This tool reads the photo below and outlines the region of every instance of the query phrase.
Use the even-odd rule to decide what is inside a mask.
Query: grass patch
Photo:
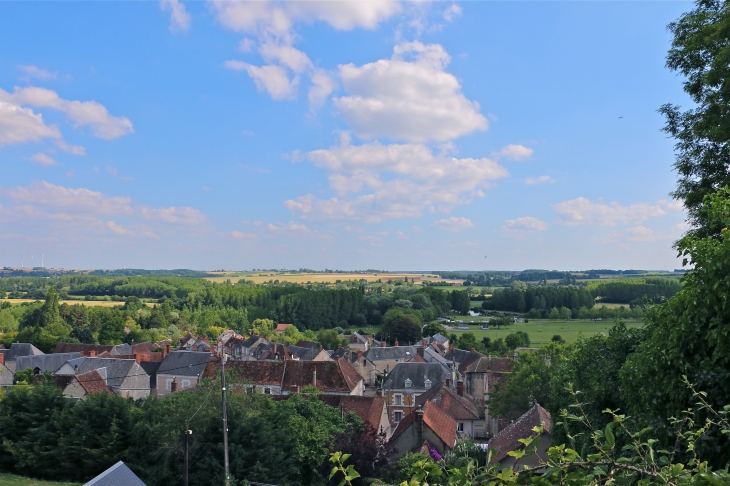
[[[65,486],[81,486],[82,483],[56,482],[37,480],[38,479],[27,478],[10,474],[0,474],[0,486],[42,486],[46,485]]]

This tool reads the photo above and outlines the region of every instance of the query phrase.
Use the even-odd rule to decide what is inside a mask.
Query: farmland
[[[243,279],[259,284],[272,281],[295,283],[336,283],[337,281],[364,280],[368,282],[405,280],[407,278],[417,284],[427,281],[431,282],[444,281],[435,274],[401,273],[287,273],[265,272],[248,272],[244,273],[219,274],[220,276],[206,278],[213,282],[222,283],[229,280],[233,283]],[[445,280],[454,284],[461,284],[463,280]]]

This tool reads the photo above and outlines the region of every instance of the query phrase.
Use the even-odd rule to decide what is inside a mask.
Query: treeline
[[[276,317],[279,322],[291,323],[300,329],[309,329],[313,330],[328,329],[336,327],[364,326],[368,323],[364,314],[363,291],[359,289],[351,290],[335,290],[298,292],[283,296],[279,299],[276,313]]]
[[[117,269],[115,270],[95,270],[88,273],[88,275],[97,276],[115,277],[124,276],[146,276],[169,277],[203,278],[217,275],[206,272],[187,269],[159,270],[133,269]]]
[[[594,299],[590,292],[582,288],[574,287],[528,287],[524,289],[505,289],[496,291],[482,303],[482,308],[486,310],[497,310],[524,313],[535,309],[539,311],[564,307],[578,311],[581,307],[592,308],[594,304]]]
[[[682,286],[678,279],[655,277],[649,277],[645,278],[631,278],[602,282],[601,281],[589,283],[586,287],[594,297],[599,298],[602,302],[613,303],[640,304],[645,298],[651,300],[671,297],[681,290]]]
[[[122,459],[148,486],[171,485],[180,482],[183,470],[183,431],[187,429],[194,431],[189,438],[189,483],[197,485],[216,485],[225,483],[221,426],[221,400],[215,384],[205,381],[196,392],[178,392],[162,399],[154,397],[136,401],[109,394],[93,394],[82,402],[66,399],[48,376],[35,386],[21,385],[9,388],[0,400],[0,471],[59,481],[85,482]],[[260,394],[246,394],[236,383],[235,376],[229,376],[227,408],[228,417],[231,484],[242,484],[244,480],[270,484],[307,485],[327,485],[331,465],[328,461],[329,453],[339,450],[354,454],[360,474],[376,477],[388,476],[389,470],[382,457],[378,459],[379,446],[377,433],[354,414],[344,414],[313,396],[296,395],[286,400],[272,400]]]

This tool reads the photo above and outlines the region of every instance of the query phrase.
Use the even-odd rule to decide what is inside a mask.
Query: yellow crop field
[[[91,307],[111,307],[124,305],[124,302],[104,301],[97,301],[75,300],[62,300],[58,303],[71,305],[78,304]],[[0,299],[0,302],[8,302],[12,304],[17,304],[40,301],[38,299]],[[147,306],[153,306],[156,304],[150,303],[146,303]]]
[[[230,280],[234,283],[242,279],[253,281],[255,283],[263,283],[272,280],[279,280],[279,282],[302,283],[334,283],[338,280],[344,281],[351,280],[365,280],[369,282],[374,282],[380,279],[385,282],[389,280],[403,280],[407,277],[410,282],[414,278],[414,283],[419,284],[425,281],[443,281],[439,277],[434,274],[388,273],[371,273],[367,274],[357,273],[308,273],[286,274],[278,274],[271,272],[263,272],[244,275],[211,277],[206,280],[221,283]],[[462,280],[454,280],[453,283],[460,284]]]

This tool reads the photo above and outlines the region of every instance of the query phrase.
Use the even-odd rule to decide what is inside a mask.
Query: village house
[[[492,450],[496,451],[491,463],[499,462],[501,468],[512,467],[516,470],[524,466],[534,467],[548,460],[547,451],[551,444],[551,436],[552,422],[549,412],[536,403],[531,409],[515,421],[507,426],[487,443],[487,455]],[[509,455],[509,452],[524,449],[524,444],[519,440],[530,438],[537,434],[531,429],[541,425],[543,429],[535,454],[522,457],[518,459]]]
[[[99,370],[94,370],[76,375],[72,377],[67,385],[63,389],[64,396],[77,399],[83,400],[89,395],[96,393],[112,393],[106,384],[107,380],[106,371],[106,367]]]
[[[332,356],[324,350],[320,344],[315,347],[310,346],[302,347],[294,345],[286,346],[290,352],[298,356],[301,361],[332,361]]]
[[[422,407],[413,410],[397,425],[389,442],[389,448],[391,452],[391,461],[396,461],[408,452],[422,452],[429,453],[429,448],[434,449],[443,457],[455,447],[457,436],[456,429],[457,425],[455,421],[434,404],[426,401]]]
[[[327,404],[335,408],[340,408],[344,414],[352,412],[359,416],[366,423],[373,427],[379,434],[383,433],[386,438],[389,438],[391,434],[391,427],[385,404],[385,400],[383,396],[364,396],[342,395],[326,395],[322,394],[317,397]]]
[[[257,359],[261,361],[275,361],[296,360],[300,359],[299,355],[291,351],[286,345],[271,342],[268,345],[259,347],[259,351],[257,353]]]
[[[407,362],[398,364],[390,371],[382,384],[382,388],[389,411],[389,417],[392,424],[397,424],[415,408],[417,397],[429,390],[434,386],[444,382],[449,377],[441,365],[432,363]]]
[[[416,407],[423,407],[427,401],[432,403],[438,407],[456,422],[456,430],[459,437],[470,438],[483,437],[483,422],[480,418],[479,412],[470,397],[464,393],[463,383],[457,385],[457,389],[451,388],[451,380],[447,379],[445,383],[438,384],[434,386],[428,391],[417,397],[416,402]],[[482,434],[478,434],[481,428]]]
[[[478,409],[484,409],[485,433],[488,437],[496,435],[506,425],[500,417],[492,415],[488,403],[491,395],[498,384],[502,386],[506,384],[512,372],[513,360],[509,357],[490,357],[483,356],[476,358],[472,357],[461,363],[459,370],[460,375],[464,377],[465,392],[473,398]]]
[[[414,359],[417,354],[417,350],[415,346],[399,346],[385,347],[384,342],[382,347],[373,347],[362,353],[358,352],[356,354],[357,358],[351,356],[350,361],[353,366],[369,385],[375,385],[378,375],[384,376],[398,364],[404,362],[408,362]]]
[[[70,352],[68,353],[47,354],[24,356],[18,357],[16,361],[16,372],[21,371],[28,368],[32,369],[34,374],[41,374],[47,371],[51,373],[55,372],[69,360],[81,357],[79,352]]]
[[[266,338],[257,335],[253,335],[247,339],[233,337],[226,342],[223,346],[223,353],[232,360],[255,360],[260,347],[268,346],[269,342]]]
[[[67,343],[61,342],[56,347],[52,354],[56,354],[78,352],[82,356],[96,357],[104,352],[107,352],[114,356],[135,354],[133,348],[130,344],[108,345],[89,344],[79,343]]]
[[[368,338],[354,331],[351,335],[345,336],[348,340],[348,347],[353,350],[368,351],[370,344]]]
[[[68,361],[53,374],[58,375],[74,376],[96,370],[105,378],[105,382],[111,391],[123,397],[137,399],[146,397],[150,395],[150,377],[135,359],[106,358],[90,357],[81,357]]]
[[[196,386],[205,371],[207,365],[212,356],[211,353],[183,351],[172,351],[162,361],[157,371],[156,384],[156,392],[158,396],[164,396],[173,392]]]
[[[226,363],[226,370],[245,383],[241,385],[252,392],[274,395],[285,395],[297,393],[304,387],[314,386],[320,393],[338,395],[352,395],[363,396],[364,388],[362,378],[346,360],[326,361],[289,361],[234,361]],[[210,362],[205,371],[205,377],[217,379],[220,375],[221,360],[215,359]]]
[[[4,360],[4,366],[8,368],[14,374],[16,370],[16,361],[18,357],[24,356],[43,355],[44,353],[30,343],[12,343],[9,349],[0,349],[0,354],[3,354]]]
[[[275,332],[280,333],[280,334],[285,332],[287,328],[291,327],[294,325],[292,324],[286,324],[280,323],[276,325]]]
[[[0,387],[5,387],[13,385],[14,378],[14,374],[5,364],[5,354],[0,352]]]

